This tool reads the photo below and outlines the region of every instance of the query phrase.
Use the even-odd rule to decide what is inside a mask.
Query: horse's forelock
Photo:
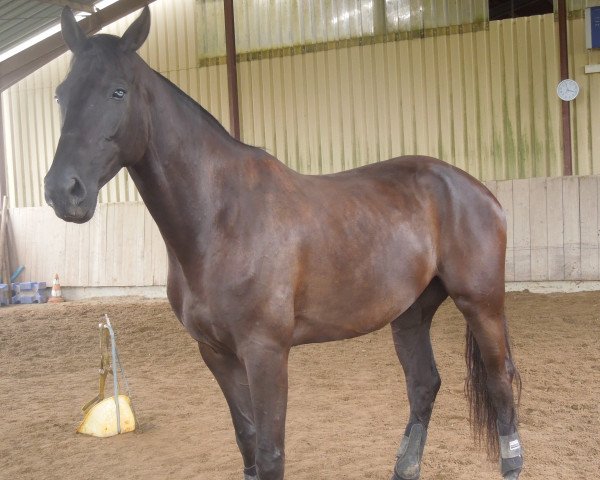
[[[118,48],[120,38],[116,36],[107,34],[99,34],[89,38],[88,48],[73,57],[71,64],[71,75],[81,72],[81,74],[96,74],[100,71],[105,70],[108,66],[113,71],[120,68],[126,72],[131,66],[129,59],[129,54],[124,52]]]
[[[116,51],[118,48],[120,37],[114,35],[108,34],[99,34],[92,36],[89,40],[92,46],[93,46],[104,51],[111,52],[111,51],[116,53]]]

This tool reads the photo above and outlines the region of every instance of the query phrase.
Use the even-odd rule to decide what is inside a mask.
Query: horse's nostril
[[[77,205],[82,202],[86,195],[86,191],[84,186],[82,182],[76,177],[72,177],[68,188],[68,192]]]

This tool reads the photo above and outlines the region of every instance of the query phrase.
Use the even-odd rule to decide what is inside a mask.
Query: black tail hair
[[[487,387],[487,374],[478,344],[471,330],[467,325],[466,334],[466,344],[465,357],[467,368],[467,376],[465,384],[465,394],[468,398],[470,409],[470,421],[474,436],[481,446],[485,442],[488,457],[492,460],[497,460],[499,456],[499,443],[497,424],[497,412],[493,403]],[[509,373],[511,380],[517,391],[517,404],[515,408],[515,416],[520,400],[522,384],[520,376],[513,363],[506,322],[505,323],[505,332],[506,344],[509,361]]]

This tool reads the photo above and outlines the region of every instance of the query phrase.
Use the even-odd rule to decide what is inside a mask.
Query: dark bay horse
[[[333,175],[307,176],[294,172],[266,152],[233,139],[209,113],[141,60],[136,52],[148,35],[150,24],[148,7],[120,38],[101,34],[87,39],[67,7],[62,14],[62,33],[74,56],[68,77],[56,90],[64,122],[54,161],[45,179],[45,198],[61,219],[82,224],[94,214],[98,192],[123,166],[128,170],[165,240],[169,263],[167,296],[178,318],[199,345],[201,356],[216,378],[229,405],[247,480],[282,480],[284,475],[284,436],[288,385],[287,362],[292,345],[347,339],[391,325],[395,347],[406,378],[410,413],[392,479],[417,479],[434,401],[440,385],[429,336],[431,321],[438,307],[449,295],[466,318],[467,394],[476,433],[487,440],[488,451],[499,458],[503,478],[517,479],[522,467],[522,451],[517,431],[513,384],[519,380],[511,358],[504,308],[505,217],[498,202],[482,184],[460,170],[435,159],[418,156],[401,157]]]

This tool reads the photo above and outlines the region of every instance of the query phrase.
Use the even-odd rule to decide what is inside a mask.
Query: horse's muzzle
[[[88,192],[83,182],[75,175],[68,177],[61,177],[53,176],[49,173],[44,180],[45,188],[45,199],[48,205],[52,207],[58,217],[66,221],[77,223],[83,223],[91,219],[95,209],[96,199],[95,195],[90,203],[89,199]]]

